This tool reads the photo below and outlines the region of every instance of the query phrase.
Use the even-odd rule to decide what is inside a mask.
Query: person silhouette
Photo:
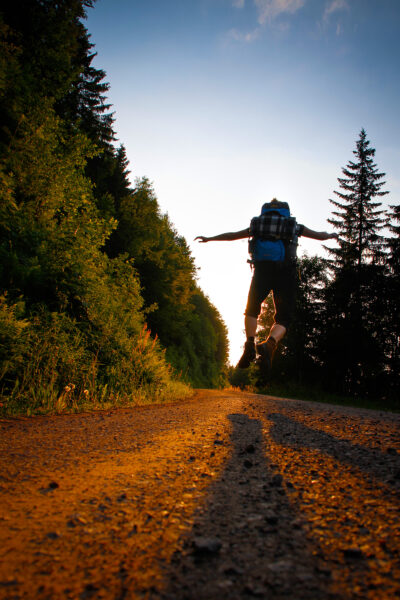
[[[257,357],[264,372],[270,371],[277,346],[286,333],[293,316],[295,305],[296,281],[296,262],[298,238],[301,236],[322,241],[339,238],[336,233],[313,231],[304,225],[298,224],[295,218],[291,216],[288,204],[273,198],[271,202],[264,204],[260,215],[252,219],[249,227],[240,231],[224,233],[210,237],[198,236],[194,239],[204,243],[212,241],[231,241],[249,238],[250,262],[254,269],[249,291],[245,314],[245,329],[246,339],[243,353],[236,367],[245,370]],[[258,320],[262,303],[272,290],[275,310],[274,321],[266,341],[259,344],[255,343]]]

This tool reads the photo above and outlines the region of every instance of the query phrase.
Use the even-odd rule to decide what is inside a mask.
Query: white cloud
[[[296,12],[304,6],[306,0],[255,0],[255,3],[258,9],[258,22],[262,25],[269,21],[271,21],[282,14],[292,14]]]
[[[258,12],[258,20],[259,26],[250,31],[244,32],[232,28],[227,34],[227,38],[233,40],[240,42],[250,43],[259,38],[263,28],[266,24],[271,22],[281,15],[286,14],[293,14],[303,7],[307,0],[253,0]],[[289,24],[281,22],[273,25],[281,31],[287,31]],[[244,8],[245,4],[245,0],[232,0],[232,4],[237,8]],[[335,0],[339,2],[342,0]]]
[[[236,29],[231,29],[228,33],[228,37],[236,41],[250,43],[252,42],[259,37],[260,31],[259,27],[253,30],[248,32],[243,32],[239,31]]]
[[[349,8],[347,0],[331,0],[325,9],[323,19],[324,17],[324,21],[327,21],[333,13],[337,12],[341,10],[348,10]]]
[[[262,31],[262,28],[276,20],[279,16],[286,15],[292,15],[304,7],[308,0],[253,0],[257,10],[258,14],[257,18],[259,26],[251,31],[244,32],[234,29],[228,32],[227,37],[236,41],[250,43],[259,37]],[[349,0],[326,0],[322,21],[318,26],[323,27],[327,25],[332,15],[341,11],[349,10]],[[274,23],[274,27],[282,31],[286,31],[289,27],[288,22],[280,20]],[[246,0],[231,0],[232,4],[235,8],[241,9],[245,8]],[[336,28],[336,35],[341,35],[343,28],[341,23],[337,23]]]

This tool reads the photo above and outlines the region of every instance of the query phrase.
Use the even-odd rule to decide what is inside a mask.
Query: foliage
[[[378,198],[387,195],[388,191],[381,191],[381,187],[386,183],[382,179],[385,173],[378,173],[377,165],[373,162],[376,149],[371,148],[364,129],[362,129],[353,154],[356,156],[357,162],[349,161],[347,167],[342,169],[345,178],[338,178],[339,186],[344,191],[335,191],[336,196],[341,199],[342,203],[331,199],[330,201],[336,209],[333,213],[334,217],[327,219],[339,233],[339,249],[329,248],[328,252],[335,258],[330,264],[335,271],[348,267],[357,267],[357,272],[361,271],[363,264],[376,263],[383,257],[382,244],[383,239],[379,232],[385,224],[380,202],[374,202],[374,198]],[[358,280],[357,285],[362,284]]]
[[[385,272],[385,261],[383,237],[380,233],[385,224],[380,202],[375,200],[389,193],[382,190],[384,173],[379,173],[374,161],[375,150],[369,146],[365,131],[361,130],[354,154],[358,160],[355,162],[350,161],[343,171],[345,177],[338,180],[343,192],[334,192],[343,202],[330,201],[338,209],[332,214],[336,216],[328,221],[339,231],[339,248],[328,250],[333,257],[329,264],[335,276],[326,294],[326,317],[325,342],[327,350],[333,348],[332,354],[326,362],[328,377],[339,379],[342,392],[346,394],[359,394],[378,393],[382,384],[383,370],[383,346],[378,323],[381,312],[381,293],[383,288]]]
[[[227,332],[224,324],[215,308],[201,290],[197,288],[191,299],[191,309],[186,309],[183,316],[185,320],[185,334],[180,343],[178,336],[167,350],[167,357],[174,366],[182,373],[183,377],[197,387],[222,387],[227,383],[225,367],[227,360],[228,347],[227,342]]]
[[[124,148],[113,148],[112,116],[104,97],[109,85],[103,82],[104,72],[92,67],[93,54],[89,36],[81,21],[91,0],[18,0],[5,6],[0,17],[0,102],[1,116],[0,149],[0,355],[1,359],[0,386],[2,408],[11,413],[56,410],[75,410],[81,406],[119,404],[182,397],[191,392],[169,363],[185,371],[185,380],[219,386],[226,358],[226,332],[219,316],[196,285],[194,264],[185,241],[174,229],[167,216],[162,214],[148,180],[138,182],[136,191],[130,188]]]
[[[102,219],[93,199],[91,183],[84,174],[85,158],[92,146],[82,134],[67,135],[61,122],[48,107],[44,114],[39,110],[27,115],[4,163],[6,172],[11,174],[11,201],[2,203],[9,215],[2,232],[1,254],[2,258],[1,284],[10,299],[24,298],[24,323],[29,322],[30,326],[24,331],[14,318],[13,326],[21,331],[15,342],[16,352],[9,351],[9,365],[3,374],[3,394],[9,393],[8,410],[16,411],[18,405],[33,410],[46,410],[70,407],[59,394],[70,382],[75,387],[73,408],[88,398],[118,402],[127,402],[155,394],[168,394],[172,383],[172,373],[157,342],[143,344],[143,304],[138,276],[130,261],[122,257],[109,259],[101,249],[116,223],[111,219]]]
[[[196,270],[186,242],[174,229],[167,215],[161,214],[157,200],[150,182],[145,178],[137,181],[135,189],[126,188],[126,193],[115,206],[115,214],[119,224],[107,243],[107,251],[110,256],[126,255],[133,258],[141,283],[148,325],[167,349],[166,357],[176,369],[188,381],[197,386],[218,386],[223,379],[222,375],[227,358],[227,332],[218,313],[195,283]],[[125,155],[121,152],[122,161]]]

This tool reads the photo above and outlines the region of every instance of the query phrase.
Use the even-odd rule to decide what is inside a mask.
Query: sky
[[[338,180],[352,156],[362,127],[376,152],[375,161],[380,172],[386,173],[384,205],[400,203],[400,76],[400,0],[98,0],[85,21],[97,54],[93,65],[104,70],[110,86],[108,98],[113,106],[118,143],[124,145],[130,162],[131,181],[144,176],[151,180],[162,211],[168,214],[178,233],[186,238],[197,266],[199,285],[218,310],[228,329],[231,364],[235,364],[241,355],[244,341],[244,313],[251,276],[246,241],[198,243],[193,240],[198,235],[208,236],[247,228],[252,217],[259,214],[263,203],[275,197],[288,203],[298,222],[321,232],[331,229],[327,221],[333,208],[329,201],[339,189]],[[325,255],[321,242],[302,238],[298,254]]]

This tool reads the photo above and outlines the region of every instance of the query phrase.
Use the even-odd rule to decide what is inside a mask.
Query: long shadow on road
[[[284,415],[279,413],[268,414],[268,419],[274,423],[271,432],[271,437],[276,443],[293,448],[316,450],[360,470],[386,484],[400,487],[400,455],[395,452],[391,453],[384,453],[378,449],[368,448],[359,444],[338,438],[328,433],[314,429]]]
[[[184,542],[182,550],[175,554],[165,573],[165,590],[154,592],[154,598],[198,600],[258,598],[327,600],[336,597],[329,591],[331,584],[330,569],[320,561],[316,548],[311,549],[300,520],[289,501],[290,488],[285,488],[282,477],[268,459],[261,421],[242,414],[233,414],[229,416],[232,425],[231,443],[232,453],[220,477],[209,489],[206,502],[195,515],[194,526]]]

